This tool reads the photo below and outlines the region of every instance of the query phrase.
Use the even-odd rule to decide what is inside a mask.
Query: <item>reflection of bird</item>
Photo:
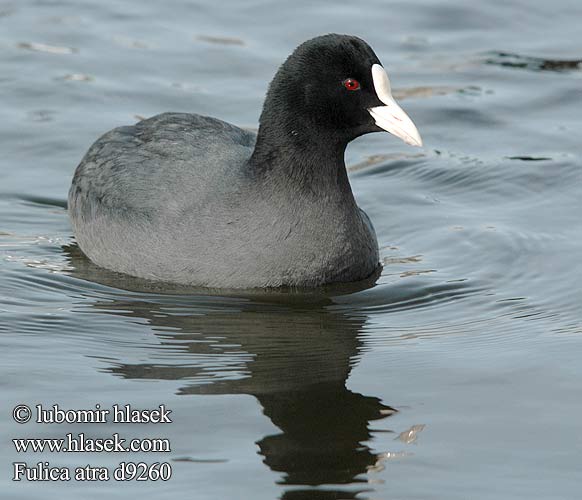
[[[360,444],[371,439],[368,423],[373,420],[382,419],[394,412],[393,408],[383,405],[379,399],[352,392],[345,388],[345,380],[312,385],[304,390],[287,391],[257,396],[264,409],[264,413],[283,431],[279,434],[265,437],[258,444],[268,466],[273,470],[285,473],[284,484],[316,485],[321,484],[341,484],[357,482],[356,475],[361,474],[376,463],[377,458],[367,446]]]
[[[326,308],[332,301],[323,297],[301,301],[265,303],[247,299],[209,302],[207,297],[187,296],[183,297],[141,294],[118,301],[113,295],[92,304],[94,309],[147,320],[161,342],[153,363],[128,364],[107,359],[110,373],[127,378],[185,380],[179,394],[247,394],[255,396],[263,407],[264,414],[280,429],[280,433],[263,437],[257,442],[265,463],[274,471],[283,473],[282,484],[310,487],[295,487],[285,492],[282,498],[313,499],[352,498],[356,493],[338,489],[314,490],[311,486],[355,483],[363,481],[358,477],[377,462],[377,455],[365,443],[372,438],[368,422],[386,417],[396,411],[376,398],[353,392],[346,388],[346,380],[362,346],[358,336],[368,316],[353,310],[349,315]],[[89,262],[79,253],[68,250],[73,276],[92,280],[92,271],[100,283],[111,284],[105,272]],[[221,369],[240,373],[236,379],[219,377]],[[120,275],[109,273],[114,285]],[[205,361],[196,364],[201,354]]]
[[[234,288],[297,286],[311,287],[329,283],[358,281],[369,277],[379,266],[379,255],[375,232],[366,214],[356,205],[344,163],[344,153],[348,143],[360,135],[385,130],[416,146],[422,143],[416,127],[392,97],[389,80],[375,53],[364,40],[351,36],[330,34],[302,43],[277,71],[267,94],[257,135],[217,119],[184,113],[167,113],[110,131],[95,142],[78,166],[69,192],[69,212],[79,246],[94,262],[106,268],[149,279],[199,286]]]

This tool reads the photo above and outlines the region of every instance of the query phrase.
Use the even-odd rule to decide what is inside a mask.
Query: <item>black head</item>
[[[279,69],[270,86],[260,120],[262,128],[279,127],[279,133],[303,137],[316,135],[319,141],[323,140],[347,144],[351,140],[366,133],[386,130],[406,140],[387,123],[379,121],[378,116],[371,114],[371,110],[387,109],[388,99],[392,105],[391,111],[399,111],[408,118],[392,99],[388,80],[375,53],[366,42],[355,36],[328,34],[311,39],[298,46]],[[379,89],[379,73],[383,73],[386,84],[383,89]],[[402,115],[395,118],[394,126],[398,126],[402,121]],[[375,77],[373,70],[375,66],[377,71]]]

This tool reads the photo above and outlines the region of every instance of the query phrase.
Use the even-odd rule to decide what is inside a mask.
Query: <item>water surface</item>
[[[0,307],[2,446],[0,465],[3,499],[123,499],[146,493],[157,499],[418,499],[578,499],[582,461],[582,286],[582,153],[581,148],[582,64],[581,5],[567,0],[474,3],[460,0],[399,2],[243,2],[30,0],[0,2],[0,148]],[[279,293],[228,295],[164,288],[95,268],[75,247],[66,213],[66,194],[74,168],[92,141],[107,129],[164,111],[189,111],[216,116],[242,126],[255,128],[266,87],[276,68],[296,45],[311,36],[332,31],[355,34],[369,41],[390,73],[395,92],[422,132],[425,148],[413,149],[383,133],[359,138],[346,154],[354,193],[375,224],[385,268],[376,285],[362,290],[334,288],[305,295]],[[17,425],[9,415],[16,403],[82,408],[119,403],[149,409],[165,403],[174,412],[172,425],[135,427],[121,424]],[[10,482],[13,461],[76,467],[91,464],[114,467],[121,461],[170,461],[174,472],[170,482]],[[16,454],[9,440],[16,437],[60,437],[66,432],[169,437],[173,446],[170,454]]]

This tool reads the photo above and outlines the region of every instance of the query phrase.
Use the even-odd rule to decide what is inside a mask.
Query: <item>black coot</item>
[[[267,93],[257,135],[215,118],[183,113],[165,113],[130,126],[113,129],[95,142],[77,168],[69,194],[69,211],[77,242],[85,254],[99,266],[140,277],[195,286],[231,288],[275,287],[286,286],[311,287],[334,282],[358,281],[372,275],[379,267],[378,245],[372,224],[354,200],[344,164],[344,151],[349,142],[362,134],[385,130],[418,147],[422,142],[414,124],[392,98],[388,77],[375,53],[363,40],[352,36],[330,34],[309,40],[298,47],[277,71]]]

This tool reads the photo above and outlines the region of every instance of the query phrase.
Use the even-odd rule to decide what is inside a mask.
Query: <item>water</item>
[[[2,499],[123,499],[145,494],[158,498],[409,499],[580,498],[582,455],[582,313],[582,217],[582,154],[580,146],[582,92],[581,3],[566,0],[470,2],[461,0],[398,2],[249,2],[28,0],[0,2],[0,145],[0,298],[2,442],[0,461]],[[92,141],[105,130],[164,111],[194,111],[255,128],[266,86],[279,64],[300,41],[330,30],[365,37],[387,67],[398,97],[421,131],[426,147],[414,150],[383,133],[357,139],[346,155],[357,200],[375,223],[385,267],[375,287],[359,290],[340,287],[298,297],[280,293],[231,296],[161,288],[95,268],[74,247],[66,211],[66,194],[74,168]],[[115,468],[121,461],[170,462],[174,476],[167,482],[11,482],[14,461],[72,467],[91,465]],[[15,424],[9,413],[18,402],[78,409],[129,403],[142,409],[165,405],[172,410],[173,424]],[[91,436],[162,437],[171,440],[171,453],[16,453],[10,439],[21,437],[62,437],[67,431]]]

